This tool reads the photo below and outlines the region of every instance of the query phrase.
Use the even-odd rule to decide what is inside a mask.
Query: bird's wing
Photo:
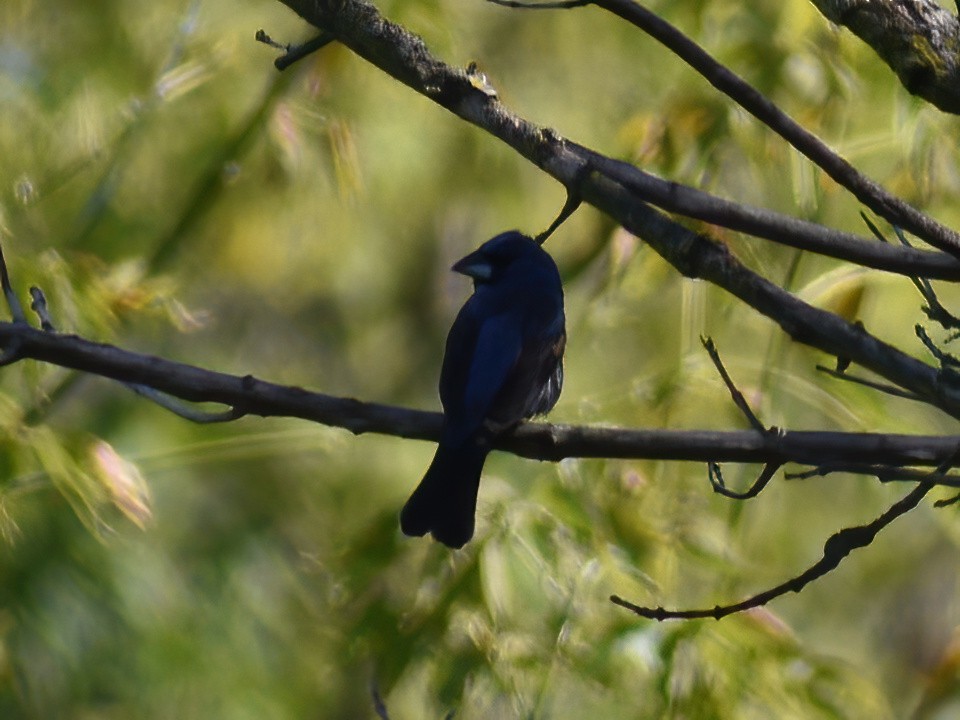
[[[521,420],[550,411],[559,396],[562,380],[562,356],[565,336],[561,333],[558,337],[528,339],[522,346],[516,361],[504,379],[496,396],[484,416],[497,425],[510,426]]]
[[[492,404],[519,360],[522,348],[522,323],[515,313],[507,311],[485,319],[479,327],[463,390],[463,400],[457,424],[465,434],[475,432],[483,423]]]

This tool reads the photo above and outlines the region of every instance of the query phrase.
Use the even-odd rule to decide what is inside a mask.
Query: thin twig
[[[938,348],[929,336],[922,325],[917,324],[915,327],[915,333],[924,345],[939,363],[943,371],[958,375],[960,372],[960,361],[957,357]]]
[[[258,29],[255,35],[255,40],[277,49],[283,50],[285,54],[273,60],[275,67],[281,71],[298,61],[322,48],[336,39],[332,33],[324,31],[316,37],[299,45],[283,44],[275,42],[264,30]]]
[[[20,339],[15,337],[8,343],[4,346],[2,354],[0,354],[0,367],[4,367],[25,359],[21,352],[23,343]]]
[[[712,462],[708,464],[708,477],[714,492],[731,499],[746,500],[757,496],[767,485],[784,463],[778,462],[771,462],[766,464],[758,477],[746,491],[739,492],[728,489],[725,484],[719,463]]]
[[[926,303],[920,308],[930,319],[940,324],[946,329],[953,329],[960,328],[960,319],[952,315],[940,302],[928,278],[921,275],[910,275],[910,279]],[[889,241],[867,215],[864,211],[860,211],[861,217],[876,238],[886,245]],[[900,230],[894,226],[893,228],[900,241],[902,246],[912,249],[912,246]]]
[[[772,600],[790,592],[799,592],[811,582],[834,570],[853,550],[870,545],[881,531],[897,518],[915,508],[923,498],[937,483],[938,478],[947,472],[956,460],[959,450],[955,451],[909,493],[868,524],[844,528],[830,536],[824,544],[822,557],[805,571],[783,583],[740,602],[727,605],[718,605],[708,609],[680,610],[669,610],[662,607],[653,608],[637,605],[616,595],[610,597],[611,602],[627,609],[642,617],[661,621],[669,619],[697,619],[712,618],[718,620],[729,615],[765,605]]]
[[[41,289],[35,286],[31,286],[29,290],[32,299],[31,308],[39,317],[41,324],[41,329],[47,332],[55,332],[55,328],[50,315],[45,295]]]
[[[0,246],[0,284],[9,308],[11,312],[11,316],[14,322],[19,323],[26,323],[26,317],[17,295],[13,289],[10,280],[7,265],[3,253],[2,246]]]
[[[570,217],[582,204],[583,200],[579,193],[579,188],[585,176],[589,171],[589,166],[584,166],[573,183],[567,187],[567,196],[563,206],[555,219],[546,230],[537,235],[536,240],[541,246],[558,227]]]
[[[845,371],[837,370],[820,365],[816,365],[815,369],[832,377],[868,387],[892,396],[923,402],[929,402],[929,399],[908,391],[902,389],[892,385],[881,383],[857,376],[851,375]]]
[[[186,405],[180,401],[143,384],[124,383],[135,393],[168,410],[174,414],[182,418],[198,424],[212,424],[232,421],[243,417],[246,413],[234,407],[220,412],[206,412]]]
[[[705,349],[724,382],[731,396],[734,403],[745,417],[753,429],[763,433],[769,432],[767,428],[759,419],[750,407],[743,395],[735,385],[723,364],[712,338],[705,336],[700,336],[701,343]]]
[[[568,9],[585,6],[593,3],[593,0],[563,0],[540,2],[522,2],[518,0],[488,0],[490,3],[510,8],[535,10],[540,9]]]
[[[929,470],[922,470],[901,467],[871,464],[843,463],[827,463],[799,472],[784,473],[784,480],[804,480],[816,477],[825,477],[831,474],[840,473],[855,475],[868,475],[876,477],[880,483],[903,482],[918,482],[928,479],[930,475]],[[945,474],[937,479],[937,485],[945,487],[960,487],[960,475]]]

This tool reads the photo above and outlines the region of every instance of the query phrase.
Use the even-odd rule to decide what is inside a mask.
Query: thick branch
[[[262,381],[250,376],[230,375],[90,341],[76,336],[45,332],[23,324],[0,322],[0,347],[16,346],[18,360],[34,359],[124,382],[145,385],[187,401],[222,403],[249,415],[303,418],[356,433],[374,432],[408,439],[439,440],[442,419],[440,414],[337,397]],[[694,431],[638,430],[525,423],[497,441],[495,447],[529,458],[556,461],[569,457],[672,460],[819,465],[842,463],[899,466],[931,466],[956,447],[956,438],[918,435],[785,431],[779,433]]]
[[[892,69],[909,92],[922,98],[945,112],[960,114],[960,22],[957,17],[934,0],[813,0],[813,4],[832,22],[846,27],[870,46]]]

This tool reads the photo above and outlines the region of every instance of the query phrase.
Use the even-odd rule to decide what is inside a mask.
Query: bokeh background
[[[734,601],[793,576],[817,559],[829,533],[871,519],[907,490],[852,476],[772,484],[757,500],[741,505],[713,495],[701,464],[570,460],[556,465],[494,454],[482,482],[477,538],[460,553],[399,535],[396,514],[434,453],[432,444],[350,433],[296,420],[248,418],[222,425],[193,425],[108,381],[26,361],[0,371],[0,716],[7,718],[374,718],[376,693],[393,719],[438,717],[825,718],[953,717],[957,711],[957,524],[954,510],[920,507],[825,579],[758,612],[714,622],[652,624],[609,604],[611,592],[650,606],[699,607]],[[21,297],[32,283],[45,290],[58,329],[204,367],[369,400],[434,410],[444,335],[470,284],[447,270],[453,261],[502,229],[542,230],[564,202],[564,189],[506,148],[334,44],[280,74],[271,49],[253,41],[258,27],[287,43],[311,37],[310,29],[276,0],[158,0],[154,2],[5,0],[0,7],[0,239]],[[510,108],[588,146],[716,194],[866,234],[857,202],[647,37],[599,10],[520,13],[473,0],[385,0],[377,5],[453,65],[477,61]],[[701,334],[713,336],[731,373],[767,423],[789,428],[952,433],[956,424],[935,411],[818,376],[813,365],[830,359],[785,340],[777,328],[714,288],[685,279],[599,213],[584,207],[548,242],[565,280],[568,317],[567,385],[552,420],[634,427],[742,429],[744,425],[698,342]],[[683,0],[653,6],[873,177],[952,227],[960,227],[957,121],[909,97],[880,60],[801,1]],[[750,266],[820,307],[830,308],[918,356],[919,300],[909,281],[716,231]],[[727,484],[742,487],[759,468],[728,466]],[[943,302],[956,308],[957,293],[941,287]]]

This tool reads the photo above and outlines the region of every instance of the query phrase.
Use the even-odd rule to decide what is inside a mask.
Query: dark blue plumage
[[[562,288],[558,270],[552,258],[532,239],[514,230],[498,235],[455,264],[453,270],[474,278],[474,292],[457,315],[448,335],[439,388],[444,414],[443,433],[434,458],[421,482],[400,513],[401,528],[406,535],[421,536],[429,532],[438,542],[459,549],[473,536],[475,511],[480,477],[492,437],[527,418],[550,411],[559,397],[563,381],[562,358],[566,339]]]

